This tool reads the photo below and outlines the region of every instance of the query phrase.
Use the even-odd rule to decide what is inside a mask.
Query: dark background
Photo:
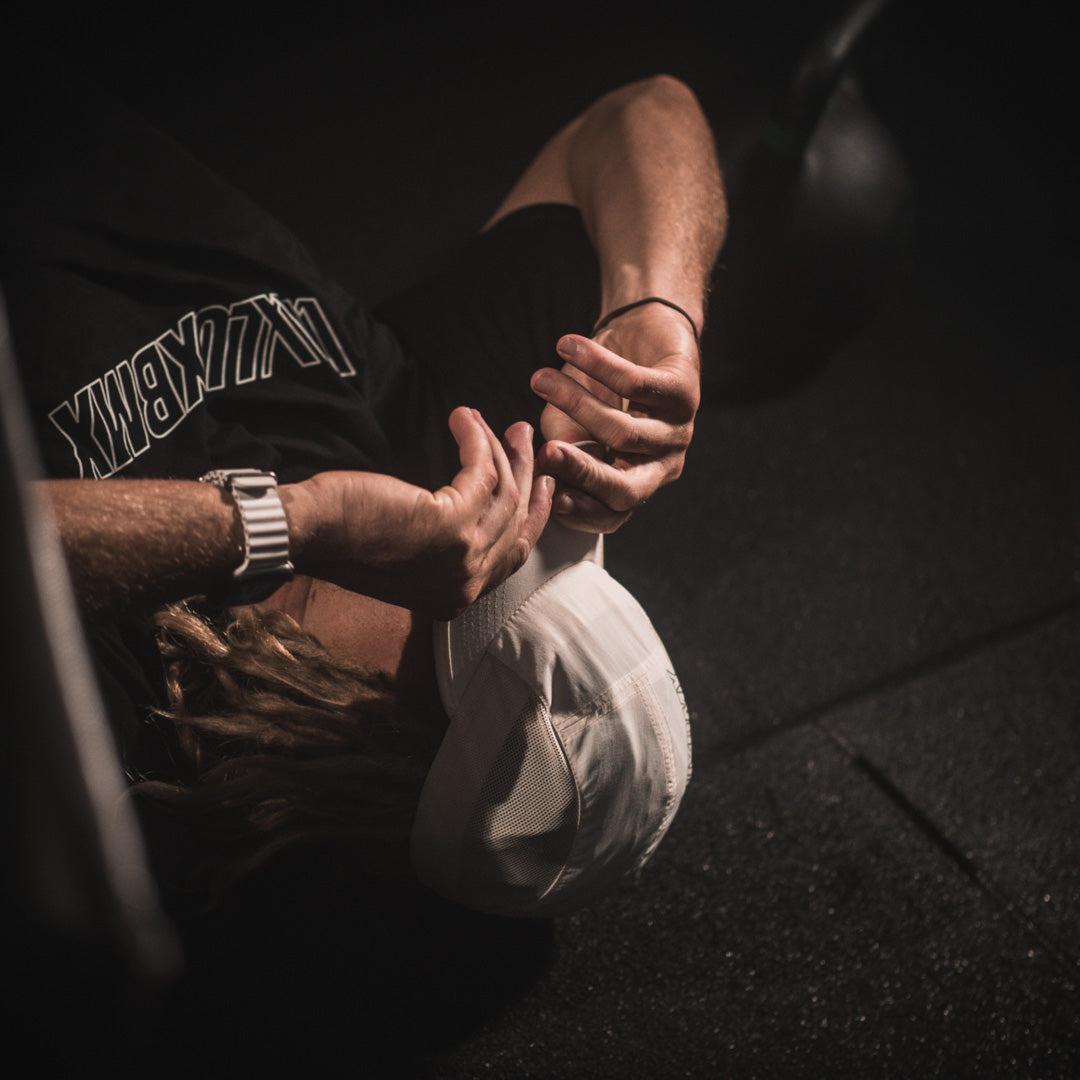
[[[872,31],[856,64],[867,102],[893,135],[911,173],[915,223],[870,326],[807,370],[744,401],[715,385],[706,398],[685,474],[608,544],[609,569],[639,596],[669,646],[693,712],[696,771],[679,819],[639,885],[554,925],[477,918],[414,895],[376,895],[337,859],[287,862],[236,898],[226,913],[188,928],[188,970],[130,1046],[143,1069],[352,1068],[412,1076],[1073,1076],[1080,1066],[1077,818],[1080,789],[1080,448],[1073,294],[1077,234],[1068,94],[1074,75],[1055,9],[897,3]],[[647,10],[481,7],[440,12],[239,14],[185,10],[24,15],[10,42],[51,46],[76,76],[96,78],[291,226],[333,273],[368,303],[381,300],[439,263],[480,226],[544,139],[601,93],[631,79],[668,71],[692,85],[713,123],[724,162],[738,130],[781,90],[803,49],[844,5],[769,1],[711,12],[668,3]],[[751,314],[765,326],[786,317],[780,304]]]

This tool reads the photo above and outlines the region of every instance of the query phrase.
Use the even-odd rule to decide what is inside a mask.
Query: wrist
[[[700,357],[702,330],[688,312],[673,302],[658,296],[649,296],[605,312],[593,327],[591,336],[598,340],[600,334],[615,330],[621,341],[628,329],[632,336],[644,332],[646,336],[655,339],[658,333],[671,346],[683,335],[688,335],[692,341],[692,351]]]
[[[298,572],[310,573],[312,564],[317,561],[320,541],[327,529],[328,517],[326,510],[326,500],[319,497],[315,478],[307,481],[279,486],[278,491],[288,524],[290,559]]]
[[[684,309],[700,333],[703,326],[705,293],[703,286],[693,286],[682,274],[652,270],[633,264],[625,263],[606,269],[602,276],[601,303],[600,316],[648,296],[662,297]]]

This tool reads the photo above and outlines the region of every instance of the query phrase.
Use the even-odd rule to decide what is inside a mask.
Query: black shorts
[[[456,445],[447,427],[447,416],[458,404],[478,408],[498,435],[517,420],[528,420],[536,429],[544,402],[530,389],[530,377],[540,366],[561,366],[554,344],[563,333],[589,333],[599,316],[599,272],[597,258],[577,208],[558,204],[537,204],[517,210],[465,243],[442,270],[374,309],[374,318],[389,327],[401,345],[402,367],[390,370],[377,395],[377,415],[391,443],[395,471],[404,478],[433,487],[446,483],[459,468]]]

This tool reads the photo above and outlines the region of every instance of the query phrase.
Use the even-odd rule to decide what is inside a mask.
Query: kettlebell
[[[735,160],[726,162],[731,228],[714,275],[704,342],[703,377],[706,397],[734,401],[751,401],[785,392],[811,378],[837,349],[856,336],[873,317],[902,263],[915,217],[910,171],[888,130],[865,104],[858,81],[849,66],[859,38],[885,6],[883,0],[867,0],[852,7],[803,58],[784,96],[751,130]]]

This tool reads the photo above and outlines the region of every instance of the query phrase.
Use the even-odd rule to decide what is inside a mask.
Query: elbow
[[[697,96],[687,83],[675,76],[661,73],[649,77],[629,85],[631,89],[635,89],[638,95],[651,101],[656,101],[670,106],[700,110],[700,106]]]
[[[639,110],[644,109],[660,111],[667,115],[690,114],[701,116],[702,112],[697,96],[687,83],[675,76],[667,74],[656,74],[618,88],[605,96],[597,104],[607,104],[615,108]]]
[[[575,137],[596,137],[605,132],[619,132],[637,142],[660,136],[685,144],[707,143],[715,154],[715,148],[710,126],[694,91],[682,80],[667,74],[658,74],[617,88],[595,101],[576,121]]]

